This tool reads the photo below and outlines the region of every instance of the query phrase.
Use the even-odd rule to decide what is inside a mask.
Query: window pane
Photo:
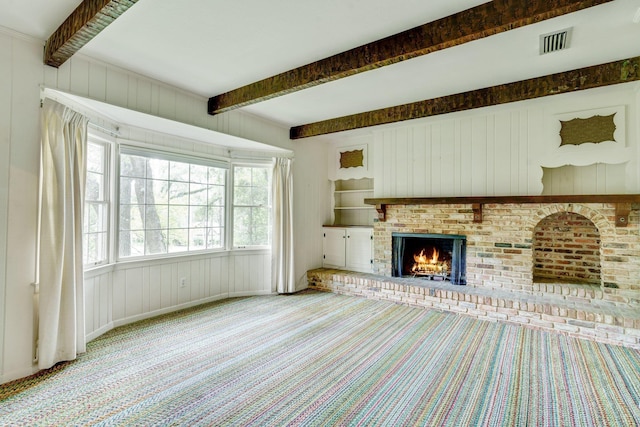
[[[145,233],[145,242],[146,248],[145,253],[150,255],[166,253],[167,251],[167,230],[147,230]]]
[[[226,172],[224,169],[211,167],[207,170],[209,171],[208,179],[208,183],[210,184],[223,185],[225,184],[225,180]]]
[[[222,248],[222,228],[207,228],[207,248]]]
[[[269,222],[269,212],[267,208],[259,208],[252,208],[252,226],[261,226],[266,227]]]
[[[180,162],[170,161],[170,171],[169,178],[171,181],[175,181],[188,182],[189,180],[189,164]]]
[[[161,180],[157,180],[146,180],[146,204],[168,204],[169,200],[169,181]]]
[[[269,183],[269,174],[267,168],[252,168],[252,185],[255,186],[262,187],[266,188]]]
[[[197,205],[206,206],[207,204],[207,185],[202,184],[198,184],[190,183],[190,197],[189,204],[193,206],[193,205]]]
[[[265,187],[253,187],[252,192],[252,201],[254,206],[269,206],[269,189]]]
[[[101,174],[103,174],[105,170],[105,148],[102,144],[88,143],[87,146],[87,172],[95,172]]]
[[[270,241],[270,169],[263,167],[235,167],[234,172],[234,205],[233,216],[234,220],[233,235],[234,246],[258,246],[268,245]]]
[[[269,231],[268,227],[264,226],[255,226],[255,224],[253,228],[252,241],[251,245],[267,245],[269,241]]]
[[[242,206],[249,206],[253,204],[252,193],[252,188],[245,186],[236,186],[234,190],[234,204]]]
[[[120,210],[120,230],[140,230],[144,229],[144,219],[140,212],[144,212],[144,205],[121,205]]]
[[[190,215],[189,228],[195,228],[206,227],[207,223],[207,206],[190,206]]]
[[[180,204],[187,205],[189,202],[189,183],[171,182],[169,192],[169,204]]]
[[[149,158],[147,164],[147,178],[150,179],[169,180],[169,164],[168,160],[154,159]]]
[[[85,188],[85,201],[99,201],[103,200],[104,188],[104,175],[92,172],[87,172]]]
[[[146,159],[143,157],[132,155],[122,154],[120,158],[120,176],[133,177],[145,178],[146,172]]]
[[[127,154],[122,154],[121,166],[124,173],[121,177],[120,231],[119,257],[127,257],[162,254],[222,247],[224,243],[224,212],[226,171],[219,168],[188,163],[184,161],[162,160]],[[210,227],[213,223],[216,229],[212,235]]]
[[[102,248],[101,244],[102,240],[101,238],[101,234],[91,233],[86,236],[86,248],[85,253],[86,255],[85,264],[94,264],[102,260]]]
[[[188,228],[189,216],[189,206],[169,206],[169,228]]]
[[[121,231],[119,236],[120,254],[122,256],[140,256],[144,255],[144,231],[137,230],[139,231]]]
[[[99,204],[90,203],[85,205],[87,215],[85,217],[87,223],[83,225],[86,227],[86,232],[91,233],[100,232],[105,230],[103,206]]]
[[[191,228],[189,231],[189,238],[190,236],[189,245],[189,250],[202,250],[206,249],[206,228]]]
[[[168,228],[168,205],[146,205],[146,229],[164,229]]]
[[[208,167],[200,165],[195,165],[191,164],[190,167],[190,182],[197,183],[208,183]]]
[[[224,207],[208,207],[208,227],[222,227],[224,224]]]
[[[182,252],[188,250],[188,229],[168,229],[169,252]]]
[[[251,186],[252,181],[251,174],[251,168],[247,167],[234,167],[234,186]]]
[[[225,195],[225,189],[223,186],[211,185],[208,188],[208,205],[222,206],[224,205]]]
[[[119,188],[120,194],[120,204],[130,204],[135,203],[135,193],[133,181],[135,180],[134,178],[120,177],[120,184]]]
[[[251,208],[243,207],[234,207],[234,239],[233,241],[235,246],[239,246],[250,245]]]
[[[109,209],[107,188],[108,190],[107,173],[108,169],[107,160],[108,146],[103,143],[98,143],[89,141],[87,145],[87,169],[85,185],[85,198],[83,218],[83,263],[90,266],[108,261],[108,215]]]

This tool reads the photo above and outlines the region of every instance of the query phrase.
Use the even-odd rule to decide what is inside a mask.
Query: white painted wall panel
[[[142,267],[137,269],[129,269],[125,271],[125,292],[124,296],[125,306],[125,317],[132,317],[143,313],[143,271]]]
[[[5,319],[4,313],[5,301],[4,283],[6,276],[7,240],[9,207],[8,203],[9,191],[9,178],[11,130],[11,114],[12,90],[11,86],[1,82],[11,82],[13,73],[12,61],[2,60],[0,64],[0,376],[3,371],[3,366]],[[0,52],[6,52],[11,58],[12,46],[12,39],[0,33]]]
[[[640,193],[640,151],[636,137],[640,123],[637,105],[640,92],[640,85],[636,83],[626,84],[493,107],[406,122],[373,131],[374,157],[374,197],[409,197],[534,195],[542,194],[542,165],[554,158],[558,149],[557,136],[553,134],[560,116],[623,105],[626,111],[626,145],[630,155],[624,164],[592,165],[569,169],[545,177],[546,187],[545,194]],[[353,136],[335,142],[346,145]]]
[[[440,160],[439,167],[440,173],[439,177],[440,181],[440,194],[449,194],[454,191],[455,185],[455,166],[457,159],[455,153],[456,123],[452,121],[447,121],[443,123],[440,135],[440,147],[439,145]]]
[[[69,91],[73,93],[89,93],[89,87],[90,65],[87,61],[71,61],[69,68],[68,66],[70,78]]]
[[[2,209],[7,209],[6,244],[6,275],[0,279],[5,295],[4,316],[5,324],[3,353],[4,357],[3,374],[8,375],[15,371],[20,371],[26,366],[30,366],[33,352],[33,288],[30,284],[35,281],[35,234],[39,155],[39,88],[37,83],[42,77],[42,48],[23,39],[13,38],[10,43],[10,51],[1,53],[3,60],[9,62],[11,69],[11,76],[9,82],[0,82],[1,85],[10,84],[11,91],[10,100],[9,147],[8,168],[3,172],[9,174],[6,204]],[[34,119],[26,127],[20,118],[26,116]]]
[[[112,310],[113,306],[112,301],[112,272],[100,276],[99,285],[99,297],[96,303],[99,311],[99,318],[98,327],[103,328],[110,324],[113,320],[112,315]]]
[[[427,177],[429,173],[429,164],[426,160],[427,154],[426,128],[423,126],[417,126],[412,129],[411,135],[412,143],[412,150],[413,156],[411,162],[412,163],[413,189],[409,191],[409,194],[426,194],[428,186],[427,183]]]
[[[168,308],[176,304],[176,299],[173,294],[174,289],[173,284],[175,283],[172,264],[164,264],[160,266],[161,276],[160,286],[161,302],[161,308]]]

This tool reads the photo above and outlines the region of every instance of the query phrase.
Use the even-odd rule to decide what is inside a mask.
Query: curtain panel
[[[39,319],[37,353],[39,369],[46,369],[61,361],[73,360],[86,349],[84,322],[83,268],[82,247],[82,229],[86,170],[87,118],[63,105],[46,98],[42,107],[41,125],[41,166],[39,255],[38,259],[39,305]]]
[[[273,186],[272,197],[273,207],[272,266],[272,282],[278,293],[295,293],[294,258],[293,227],[293,192],[292,159],[286,158],[276,158],[272,174]]]

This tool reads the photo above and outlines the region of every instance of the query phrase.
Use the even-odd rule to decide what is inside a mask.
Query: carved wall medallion
[[[360,149],[359,150],[340,152],[340,157],[339,161],[341,169],[356,167],[364,167],[364,150]]]
[[[561,146],[566,145],[578,145],[588,143],[593,143],[595,144],[607,141],[615,141],[614,135],[616,128],[614,121],[614,117],[616,113],[607,116],[595,115],[588,118],[576,118],[566,121],[560,121],[561,125],[560,135],[561,139]]]

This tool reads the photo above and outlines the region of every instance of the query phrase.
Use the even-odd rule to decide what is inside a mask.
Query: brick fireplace
[[[375,204],[380,218],[374,225],[374,274],[362,274],[322,269],[308,272],[310,288],[387,300],[409,305],[432,308],[492,321],[501,321],[603,342],[640,348],[640,195],[623,196],[572,196],[554,197],[542,196],[480,199],[366,199],[367,203]],[[456,286],[446,281],[433,281],[407,277],[394,277],[393,236],[409,234],[465,236],[466,286]]]
[[[466,236],[466,276],[468,286],[531,292],[535,282],[570,283],[609,289],[607,295],[627,295],[631,292],[640,296],[640,218],[637,210],[630,210],[625,227],[616,226],[616,205],[611,203],[489,203],[482,206],[482,221],[474,220],[473,204],[442,204],[386,205],[386,220],[374,223],[374,272],[387,276],[392,276],[392,233],[452,234]]]

